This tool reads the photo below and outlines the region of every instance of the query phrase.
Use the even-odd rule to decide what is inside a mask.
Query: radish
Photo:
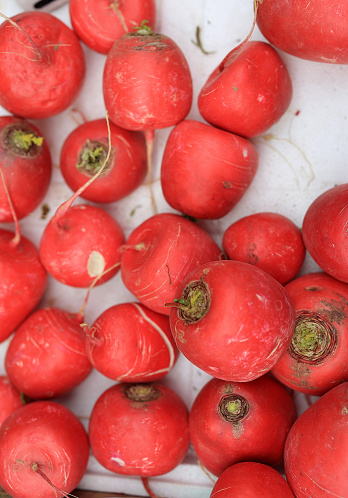
[[[139,187],[146,175],[146,148],[143,133],[127,131],[110,122],[111,146],[111,152],[109,161],[105,166],[102,174],[79,195],[83,198],[98,203],[107,203],[114,202],[126,196]],[[70,133],[64,142],[60,155],[60,166],[62,175],[71,189],[75,191],[81,187],[102,168],[108,153],[108,128],[105,119],[96,119],[82,124]]]
[[[277,52],[270,44],[260,41],[247,42],[247,40],[232,50],[212,73],[201,90],[198,97],[198,109],[203,118],[212,125],[230,132],[249,138],[263,134],[281,118],[289,107],[292,97],[292,82],[286,66]]]
[[[8,347],[5,358],[5,369],[10,380],[18,389],[32,399],[47,399],[60,396],[70,391],[81,383],[91,372],[92,366],[87,357],[83,332],[80,325],[83,318],[81,314],[74,315],[61,309],[52,307],[46,307],[36,311],[27,318],[16,331]]]
[[[338,64],[348,64],[348,39],[346,27],[348,20],[348,5],[344,2],[337,0],[332,0],[328,2],[324,0],[318,0],[314,3],[303,0],[277,0],[256,0],[257,6],[257,24],[263,36],[274,46],[292,55],[306,60]]]
[[[178,287],[182,279],[193,269],[206,262],[220,259],[222,252],[210,235],[203,229],[188,219],[173,213],[160,213],[147,219],[130,234],[121,256],[121,276],[125,286],[142,304],[159,313],[169,316],[170,310],[163,305],[174,298]]]
[[[324,192],[316,198],[308,208],[303,219],[302,232],[305,245],[309,253],[322,270],[335,278],[344,282],[348,282],[348,240],[346,235],[347,229],[348,187],[348,183],[332,187]]]
[[[38,401],[28,404],[18,409],[7,418],[0,429],[0,486],[14,498],[32,497],[39,498],[49,498],[66,497],[78,484],[86,471],[89,455],[89,445],[85,429],[76,415],[63,405],[50,401]]]
[[[170,206],[194,218],[203,219],[214,219],[223,217],[233,208],[242,197],[256,174],[258,163],[258,153],[253,144],[245,139],[238,136],[194,120],[185,120],[176,125],[169,136],[165,148],[162,160],[161,173],[161,184],[164,197]]]
[[[42,119],[58,114],[70,106],[77,96],[82,86],[85,76],[85,59],[83,50],[75,33],[65,24],[56,17],[46,12],[34,11],[27,11],[8,19],[0,25],[0,51],[1,55],[0,76],[0,105],[11,113],[25,118]]]
[[[286,437],[297,416],[296,407],[292,397],[284,386],[270,376],[266,375],[252,381],[240,383],[224,381],[214,378],[207,382],[199,392],[193,403],[189,417],[190,434],[193,447],[202,465],[210,472],[219,477],[232,464],[244,461],[254,461],[272,466],[280,465],[283,460],[283,453]]]
[[[72,26],[78,36],[89,48],[103,54],[107,54],[116,40],[126,32],[130,31],[141,23],[143,19],[147,19],[152,27],[155,25],[156,17],[156,4],[155,0],[104,0],[96,2],[95,0],[70,0],[69,5],[70,18]]]
[[[19,390],[12,384],[10,380],[5,374],[0,377],[0,427],[8,416],[18,408],[24,405],[24,399]]]
[[[295,277],[300,270],[304,262],[306,251],[302,238],[301,230],[288,218],[277,213],[267,212],[261,212],[241,218],[227,227],[223,236],[223,248],[228,257],[233,260],[242,261],[255,265],[268,273],[282,284],[284,285]]]
[[[52,167],[50,151],[46,142],[38,128],[25,120],[12,116],[1,116],[0,121],[0,140],[1,170],[18,219],[22,218],[28,215],[42,202],[47,192],[50,183]],[[11,209],[8,202],[8,197],[4,185],[0,181],[0,222],[12,222],[13,218]]]
[[[50,275],[60,282],[73,287],[85,288],[92,284],[95,278],[102,274],[106,269],[114,267],[114,269],[101,277],[96,284],[100,285],[107,281],[115,275],[119,269],[116,265],[120,260],[122,247],[125,241],[123,230],[119,223],[107,212],[96,206],[81,204],[75,206],[71,206],[66,211],[58,209],[47,225],[41,237],[39,248],[39,252],[42,263]]]
[[[181,463],[187,452],[190,444],[187,407],[179,396],[171,389],[158,383],[142,384],[131,384],[119,383],[104,391],[97,400],[92,410],[89,425],[89,438],[92,451],[99,463],[109,470],[118,474],[140,476],[144,478],[161,475],[169,472]]]
[[[3,342],[36,307],[39,303],[42,297],[46,287],[47,275],[46,271],[40,260],[38,250],[30,240],[11,231],[0,229],[0,272],[1,276],[0,283],[0,342]]]
[[[173,367],[178,357],[178,351],[174,342],[170,329],[168,317],[155,312],[136,302],[116,304],[105,310],[96,320],[90,328],[86,327],[86,348],[88,359],[97,370],[107,377],[116,381],[131,382],[152,382],[163,378]]]
[[[294,498],[293,494],[290,487],[282,475],[275,469],[267,465],[255,462],[241,462],[233,465],[224,471],[217,480],[213,488],[210,498],[231,498],[232,495],[235,498]]]
[[[273,375],[280,381],[294,390],[307,394],[318,396],[323,394],[338,384],[348,379],[348,284],[339,281],[324,273],[318,272],[304,275],[287,284],[286,288],[294,304],[296,312],[296,324],[294,334],[290,345],[287,351],[272,369]]]
[[[295,324],[295,310],[289,294],[279,282],[262,270],[250,264],[236,261],[225,260],[212,262],[201,265],[189,273],[181,282],[173,302],[166,304],[171,307],[170,318],[170,326],[177,347],[190,362],[210,375],[220,379],[238,382],[252,381],[269,371],[286,351],[291,341]]]
[[[131,33],[126,33],[116,40],[106,59],[103,76],[103,93],[105,106],[110,116],[111,121],[123,128],[133,130],[144,130],[147,146],[148,181],[154,214],[157,210],[151,187],[152,153],[155,130],[175,125],[186,117],[191,108],[193,91],[191,74],[186,58],[176,43],[170,38],[161,34],[154,33],[144,20],[138,29]]]
[[[348,383],[346,382],[333,388],[321,397],[305,410],[295,422],[290,430],[286,441],[284,453],[284,460],[286,477],[296,497],[301,498],[310,497],[325,498],[329,496],[342,497],[348,496],[348,476],[347,471],[348,449]]]

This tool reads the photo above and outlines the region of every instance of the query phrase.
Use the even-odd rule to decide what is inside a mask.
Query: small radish
[[[179,396],[171,389],[158,383],[144,384],[131,384],[119,383],[104,391],[97,400],[92,410],[89,425],[89,438],[92,451],[99,463],[107,469],[118,474],[140,476],[145,479],[150,476],[156,476],[168,473],[181,463],[188,451],[190,442],[187,407]]]
[[[155,129],[165,128],[175,125],[186,117],[191,108],[193,91],[191,74],[186,58],[176,43],[170,38],[165,35],[154,33],[144,20],[138,29],[123,35],[115,42],[106,59],[103,76],[103,91],[105,106],[110,116],[111,121],[123,128],[131,130],[144,130],[147,146],[148,181],[154,213],[157,212],[151,186],[152,154]]]
[[[314,497],[318,498],[339,497],[348,497],[348,476],[347,472],[348,450],[348,381],[333,388],[316,401],[300,415],[291,428],[286,441],[284,453],[284,461],[286,477],[296,497],[301,498]]]
[[[221,250],[210,235],[203,229],[188,219],[173,213],[160,213],[147,219],[130,234],[121,256],[121,277],[126,287],[142,304],[159,313],[169,315],[170,310],[163,305],[174,298],[178,287],[182,279],[193,269],[206,262],[220,259],[222,255]]]
[[[291,281],[285,287],[294,303],[296,314],[295,329],[291,343],[287,351],[272,369],[273,375],[280,381],[292,389],[310,395],[320,396],[338,384],[348,379],[348,284],[341,282],[322,272],[317,272],[304,275]]]
[[[302,238],[300,229],[288,218],[277,213],[267,212],[260,212],[240,219],[228,226],[223,235],[223,248],[228,257],[232,260],[243,261],[254,265],[270,274],[283,285],[293,279],[300,270],[304,262],[306,251]]]
[[[0,486],[14,498],[32,497],[39,498],[49,498],[66,497],[78,485],[86,470],[89,456],[89,445],[86,432],[82,424],[75,414],[63,405],[50,401],[36,401],[19,408],[7,418],[0,429]]]
[[[348,249],[347,226],[348,196],[348,183],[332,187],[324,192],[315,199],[308,208],[303,219],[302,232],[305,245],[309,253],[322,270],[335,278],[344,282],[348,282]]]
[[[81,204],[74,206],[70,206],[66,211],[58,209],[47,225],[41,237],[39,248],[39,252],[42,263],[50,275],[60,282],[69,286],[85,288],[92,284],[95,278],[120,261],[121,253],[121,248],[125,241],[123,230],[119,223],[107,212],[96,206]],[[120,268],[116,267],[98,280],[97,285],[104,283],[114,276]]]
[[[8,347],[5,358],[5,369],[10,380],[19,390],[32,399],[47,399],[60,396],[70,391],[82,382],[91,372],[92,366],[87,358],[83,333],[80,325],[83,317],[78,314],[76,316],[59,308],[47,307],[35,311],[24,321],[16,331]]]
[[[155,25],[156,17],[156,0],[102,0],[97,2],[94,0],[70,0],[69,5],[70,18],[73,29],[81,40],[91,49],[106,55],[110,50],[114,42],[123,34],[130,31],[135,27],[141,24],[143,19],[147,19],[152,27]]]
[[[23,397],[19,390],[12,384],[10,380],[5,374],[0,377],[0,427],[8,416],[19,407],[23,406],[24,402]]]
[[[85,78],[85,57],[80,43],[76,35],[67,25],[51,14],[33,10],[16,15],[10,19],[2,15],[7,20],[0,25],[0,51],[1,55],[0,76],[0,105],[11,113],[24,118],[41,119],[53,116],[61,112],[71,105],[79,93]]]
[[[290,487],[282,475],[276,470],[268,465],[250,461],[237,463],[228,468],[220,475],[213,488],[210,498],[239,498],[295,498]]]
[[[254,461],[272,466],[282,465],[285,441],[288,433],[297,416],[296,406],[292,397],[284,386],[270,376],[266,375],[252,381],[239,383],[229,382],[214,378],[207,382],[200,391],[195,399],[190,412],[189,422],[191,441],[198,458],[204,467],[210,472],[218,476],[233,464],[244,461]]]
[[[86,328],[86,348],[88,359],[97,370],[107,377],[116,381],[131,382],[152,382],[163,378],[173,367],[178,357],[178,351],[171,334],[168,317],[155,312],[136,302],[122,303],[112,306],[104,311],[96,320],[90,328]]]
[[[21,219],[29,214],[39,205],[46,195],[50,183],[52,167],[50,151],[45,140],[37,127],[23,119],[12,116],[1,116],[0,121],[0,142],[1,168],[6,186],[18,219]],[[13,216],[8,201],[8,197],[2,181],[0,184],[0,222],[13,222]]]
[[[202,264],[187,275],[179,285],[174,301],[166,304],[171,307],[170,324],[172,333],[178,348],[188,360],[211,376],[221,379],[239,382],[246,382],[256,379],[269,371],[286,351],[291,341],[295,324],[295,310],[289,294],[279,282],[262,270],[250,264],[236,261],[224,260]]]
[[[348,4],[339,0],[332,0],[328,2],[324,0],[318,0],[313,3],[306,0],[260,0],[256,0],[257,6],[257,24],[263,36],[273,45],[279,49],[288,53],[293,56],[312,61],[337,64],[348,64],[348,39],[346,27],[348,20]]]
[[[161,184],[164,197],[171,207],[194,218],[203,219],[214,219],[223,217],[233,208],[242,197],[256,174],[258,163],[258,153],[253,144],[245,139],[214,127],[194,120],[184,120],[175,126],[168,138],[162,159],[161,174]]]
[[[223,60],[210,76],[200,92],[198,98],[198,106],[200,114],[209,123],[219,128],[248,138],[260,135],[280,120],[288,108],[292,98],[292,82],[288,71],[283,61],[276,50],[270,44],[260,41],[247,42],[242,43],[227,54]]]
[[[79,195],[83,198],[98,203],[108,203],[117,201],[134,191],[144,180],[146,173],[146,148],[143,133],[125,130],[110,122],[111,153],[108,162],[105,166],[102,174]],[[60,157],[60,167],[62,175],[71,189],[75,191],[84,185],[88,179],[94,176],[103,165],[108,153],[108,128],[105,119],[97,119],[82,124],[69,134],[62,147]]]

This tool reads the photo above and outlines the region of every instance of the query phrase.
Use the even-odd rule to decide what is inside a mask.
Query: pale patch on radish
[[[90,277],[96,277],[102,273],[104,271],[105,267],[105,260],[103,256],[100,252],[96,251],[92,251],[88,259],[87,266],[87,271]]]
[[[125,466],[125,463],[121,458],[117,457],[113,457],[112,456],[111,461],[115,461],[117,463],[121,466]]]

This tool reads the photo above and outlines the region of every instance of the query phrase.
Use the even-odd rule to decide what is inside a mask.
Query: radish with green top
[[[262,376],[272,368],[286,351],[291,341],[295,324],[295,315],[294,306],[288,293],[280,283],[264,271],[250,264],[237,261],[224,260],[210,262],[199,266],[188,274],[179,284],[174,301],[166,303],[170,310],[170,324],[173,336],[177,346],[184,356],[196,366],[210,375],[220,379],[238,382],[248,382]]]
[[[143,132],[134,132],[123,129],[110,122],[111,153],[101,175],[80,194],[83,199],[98,203],[108,203],[117,201],[134,191],[144,180],[146,173],[146,147]],[[65,140],[60,153],[60,166],[61,172],[66,182],[74,192],[85,184],[87,180],[95,175],[104,164],[108,153],[108,129],[105,119],[96,119],[82,124],[72,131]]]
[[[50,184],[52,168],[51,154],[46,141],[37,127],[25,120],[14,116],[1,116],[0,121],[0,166],[4,180],[0,184],[0,222],[7,223],[14,221],[8,199],[9,194],[18,219],[22,219],[36,209],[43,200]]]
[[[193,93],[191,73],[186,58],[177,44],[170,38],[161,34],[154,33],[144,20],[140,27],[132,32],[124,34],[115,42],[106,59],[103,76],[103,92],[105,105],[112,121],[120,127],[131,130],[144,130],[146,139],[148,156],[148,181],[154,213],[158,210],[152,194],[151,181],[153,143],[155,130],[172,126],[184,119],[190,111]]]
[[[269,375],[265,375],[260,378],[249,382],[229,382],[214,378],[207,382],[200,391],[195,399],[190,412],[189,422],[191,441],[199,460],[207,470],[217,476],[221,475],[228,467],[239,462],[248,461],[253,461],[273,466],[281,465],[283,461],[283,452],[287,435],[297,416],[297,411],[295,403],[291,395],[283,385]]]

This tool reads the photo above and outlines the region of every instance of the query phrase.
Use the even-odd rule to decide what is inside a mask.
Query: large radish
[[[283,458],[284,445],[288,433],[297,416],[296,406],[292,397],[283,385],[268,375],[264,375],[260,378],[249,382],[229,382],[214,378],[207,382],[199,392],[191,408],[189,419],[190,432],[192,444],[201,463],[210,472],[218,476],[233,464],[244,461],[255,461],[273,466],[281,465]]]
[[[121,257],[121,276],[126,287],[142,304],[155,311],[169,316],[170,310],[164,306],[165,303],[174,299],[178,287],[182,279],[193,269],[206,262],[220,259],[222,252],[214,240],[205,230],[188,219],[173,213],[160,213],[149,218],[133,230],[128,239]]]
[[[174,301],[167,305],[172,307],[170,314],[170,324],[173,336],[178,348],[189,361],[213,377],[230,381],[243,382],[254,380],[269,371],[286,351],[291,341],[295,323],[294,306],[288,293],[279,282],[262,270],[250,264],[237,261],[224,260],[211,262],[199,266],[186,276],[179,285]]]
[[[348,472],[347,468],[348,454],[348,381],[333,388],[321,397],[301,414],[290,430],[286,441],[284,453],[284,460],[286,477],[296,497],[301,498],[314,497],[318,498],[337,497],[348,497]]]
[[[41,119],[53,116],[65,110],[76,98],[82,86],[85,76],[85,59],[83,50],[77,36],[69,27],[56,17],[48,13],[33,10],[19,14],[1,24],[0,29],[0,51],[1,55],[0,76],[0,105],[13,114],[26,118]]]
[[[77,416],[66,407],[55,402],[49,401],[36,401],[19,408],[7,418],[0,429],[0,485],[14,498],[32,497],[39,498],[49,498],[66,497],[78,484],[86,471],[89,455],[89,445],[86,431]]]

